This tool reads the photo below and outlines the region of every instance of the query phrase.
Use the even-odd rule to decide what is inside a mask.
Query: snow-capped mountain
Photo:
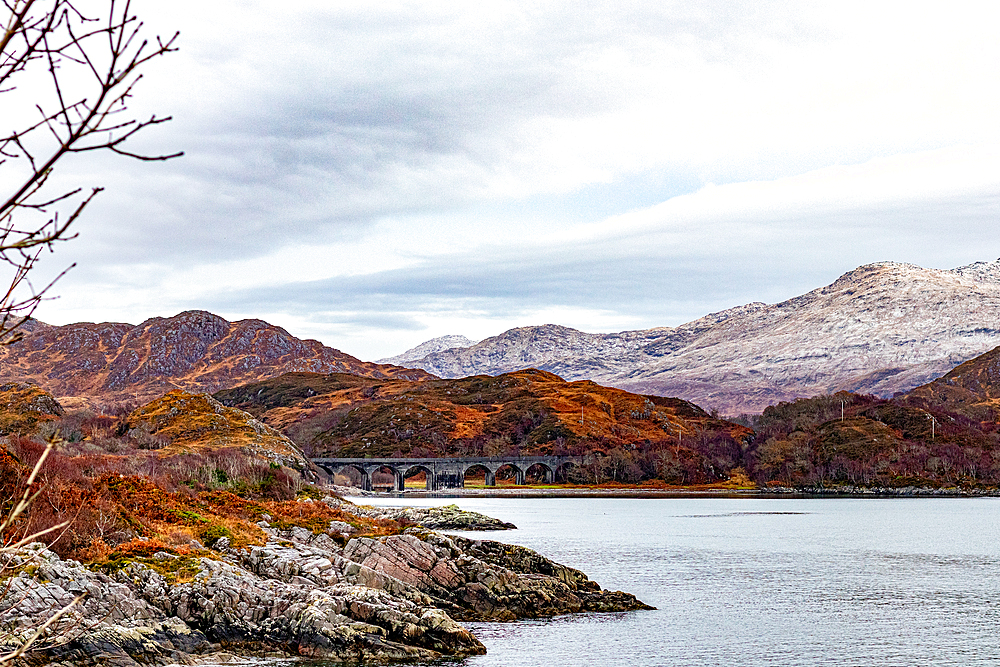
[[[446,335],[431,339],[396,356],[379,360],[375,363],[384,364],[405,365],[419,360],[430,354],[452,349],[462,349],[470,347],[477,342],[462,335]]]
[[[569,379],[587,379],[636,392],[677,396],[730,415],[758,411],[778,401],[845,389],[884,396],[911,389],[946,373],[949,369],[1000,344],[1000,263],[1000,259],[948,270],[925,269],[915,265],[887,262],[866,265],[845,274],[832,284],[777,304],[753,303],[706,316],[681,326],[596,335],[552,324],[513,329],[465,348],[437,351],[403,364],[453,379],[475,374],[497,374],[534,366]]]

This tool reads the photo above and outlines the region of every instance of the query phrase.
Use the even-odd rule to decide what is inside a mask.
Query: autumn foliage
[[[333,521],[349,522],[362,534],[389,534],[401,529],[395,522],[364,521],[319,501],[321,494],[305,482],[300,471],[283,466],[246,448],[234,446],[187,448],[147,448],[142,437],[128,436],[130,411],[121,411],[118,417],[85,413],[49,420],[33,435],[7,435],[5,447],[0,448],[0,480],[5,500],[21,492],[27,475],[44,450],[46,438],[56,442],[35,484],[40,493],[15,529],[20,536],[68,520],[68,526],[52,536],[51,548],[62,556],[89,562],[107,562],[149,557],[158,550],[184,555],[203,554],[222,536],[236,548],[265,543],[266,534],[255,524],[265,517],[286,529],[298,525],[314,531],[324,530]]]
[[[561,454],[580,455],[588,462],[569,473],[569,481],[580,483],[632,483],[656,478],[678,484],[708,483],[726,479],[730,470],[741,463],[743,443],[753,435],[750,428],[720,419],[692,404],[676,398],[640,395],[586,381],[568,382],[551,373],[530,369],[493,377],[479,376],[454,380],[376,380],[343,374],[294,373],[216,393],[215,397],[225,404],[245,410],[294,439],[305,451],[317,456],[372,457],[500,456]]]

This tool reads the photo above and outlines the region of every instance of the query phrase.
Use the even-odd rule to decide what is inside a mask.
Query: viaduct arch
[[[486,486],[496,486],[496,473],[502,468],[509,467],[513,469],[517,486],[525,484],[527,471],[534,466],[540,466],[543,470],[545,483],[553,483],[558,470],[568,464],[578,465],[580,457],[570,456],[527,456],[523,457],[409,458],[312,458],[312,462],[333,476],[347,468],[352,468],[361,474],[363,490],[372,490],[372,476],[376,471],[387,469],[394,475],[394,490],[399,491],[405,489],[405,476],[415,469],[426,472],[426,490],[464,487],[466,473],[473,468],[483,468],[486,472]]]

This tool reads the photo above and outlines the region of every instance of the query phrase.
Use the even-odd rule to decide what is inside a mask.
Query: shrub
[[[176,553],[174,549],[156,538],[148,539],[137,538],[118,546],[110,555],[108,559],[122,559],[149,558],[158,552]]]
[[[233,536],[233,532],[226,527],[218,524],[213,523],[207,525],[198,532],[199,539],[207,546],[211,546],[219,539],[224,537],[231,540]]]

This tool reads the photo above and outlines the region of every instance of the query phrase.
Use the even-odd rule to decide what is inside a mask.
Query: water
[[[517,524],[518,531],[465,534],[526,545],[557,561],[581,569],[605,588],[626,590],[658,610],[617,614],[571,615],[543,621],[468,624],[488,648],[488,654],[458,661],[464,667],[568,666],[625,665],[635,666],[828,665],[993,665],[1000,661],[1000,521],[1000,499],[729,499],[500,498],[455,500],[461,508],[482,512]],[[392,504],[435,505],[443,501],[406,499]]]

